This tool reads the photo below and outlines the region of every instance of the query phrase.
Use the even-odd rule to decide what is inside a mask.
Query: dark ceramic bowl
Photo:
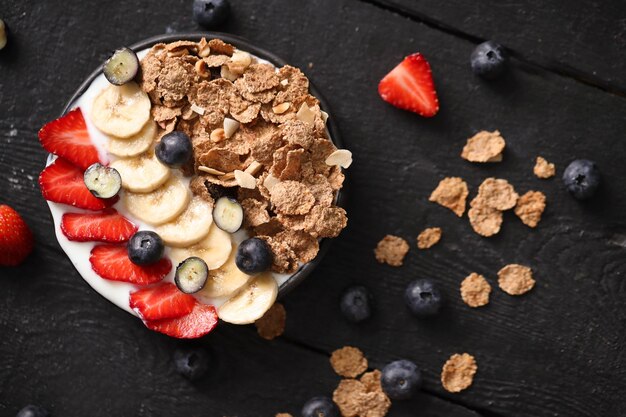
[[[198,41],[203,37],[210,38],[218,38],[239,48],[268,61],[277,66],[288,65],[283,59],[264,49],[256,46],[246,40],[236,36],[215,32],[194,32],[190,33],[179,33],[155,36],[136,43],[130,46],[132,50],[138,51],[149,48],[158,43],[165,43],[180,40],[187,40]],[[282,284],[279,290],[279,297],[283,296],[293,289],[309,275],[320,262],[330,246],[332,239],[322,239],[320,243],[320,249],[316,258],[312,261],[303,265],[286,281]],[[64,109],[62,115],[69,111],[72,105],[88,88],[95,78],[101,74],[103,70],[99,67],[83,82],[70,99]],[[339,131],[331,116],[326,123],[331,139],[338,148],[342,147]],[[319,100],[321,108],[330,114],[329,107],[326,101],[314,85],[310,82],[310,93]],[[343,207],[345,203],[345,184],[344,188],[337,193],[336,204]]]

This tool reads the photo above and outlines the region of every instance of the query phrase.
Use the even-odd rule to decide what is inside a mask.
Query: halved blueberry
[[[140,66],[138,57],[134,51],[126,47],[124,47],[115,51],[111,57],[103,64],[103,72],[107,80],[112,84],[120,86],[133,80],[136,76]]]
[[[216,202],[213,209],[213,218],[217,227],[229,233],[235,233],[241,228],[243,221],[243,211],[242,207],[236,199],[225,196],[219,198]]]
[[[130,260],[137,265],[148,265],[153,264],[159,261],[163,255],[164,249],[164,244],[160,236],[156,233],[152,231],[137,231],[130,239],[127,247]]]
[[[99,163],[93,163],[84,173],[84,183],[91,193],[97,198],[106,199],[112,198],[118,194],[122,185],[122,180],[118,171],[113,168],[105,166]]]
[[[203,289],[207,281],[209,272],[208,266],[204,260],[198,257],[189,257],[179,264],[176,269],[175,276],[175,283],[181,292],[188,294],[195,293]]]
[[[259,273],[267,270],[272,265],[273,259],[272,253],[268,245],[264,240],[257,238],[250,238],[242,242],[237,249],[235,262],[237,267],[243,272],[250,275]]]

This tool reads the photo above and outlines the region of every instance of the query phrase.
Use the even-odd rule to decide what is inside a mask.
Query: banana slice
[[[230,296],[245,286],[249,282],[252,277],[239,270],[235,263],[236,251],[232,251],[231,255],[225,263],[218,269],[210,270],[208,279],[203,289],[199,294],[208,297],[221,297]]]
[[[120,174],[122,178],[122,186],[129,191],[139,193],[147,193],[153,191],[158,188],[166,182],[170,175],[170,169],[158,161],[154,154],[145,154],[139,157],[130,159],[120,159],[110,164],[110,166],[116,169]]]
[[[128,138],[122,138],[110,137],[106,145],[108,152],[122,158],[134,157],[143,153],[149,149],[155,139],[157,132],[157,125],[153,120],[149,120],[144,126],[139,133]]]
[[[178,218],[173,221],[157,227],[155,231],[159,234],[166,245],[177,247],[188,247],[200,241],[208,235],[213,222],[212,213],[212,205],[200,197],[196,196],[191,201],[187,207]]]
[[[218,314],[219,318],[226,322],[234,324],[246,324],[251,323],[262,317],[265,313],[274,303],[276,299],[278,291],[278,287],[276,282],[271,273],[264,273],[253,278],[248,285],[244,287],[218,309]]]
[[[150,114],[151,104],[148,95],[134,82],[130,82],[120,86],[111,85],[102,91],[94,100],[91,114],[91,118],[95,126],[104,133],[121,138],[128,138],[138,133],[150,118]]]
[[[129,212],[140,220],[153,225],[159,225],[170,221],[174,219],[182,213],[188,205],[191,198],[191,193],[181,180],[173,175],[166,183],[154,191],[149,193],[138,193],[126,192],[123,197],[124,203]]]
[[[208,235],[202,240],[195,245],[187,248],[173,248],[170,253],[170,258],[175,266],[176,265],[188,258],[194,256],[199,257],[205,261],[211,273],[224,265],[231,254],[233,245],[231,241],[230,234],[220,229],[214,224],[212,224]]]

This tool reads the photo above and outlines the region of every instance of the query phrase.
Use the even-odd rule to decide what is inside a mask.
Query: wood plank
[[[623,23],[626,16],[626,9],[620,1],[586,1],[572,6],[571,2],[556,0],[545,1],[531,0],[520,2],[509,0],[502,1],[492,0],[476,2],[461,0],[444,1],[430,0],[421,1],[405,0],[362,0],[402,14],[449,32],[471,39],[476,42],[493,39],[511,49],[515,56],[543,67],[581,80],[622,95],[626,94],[626,84],[622,75],[626,69],[626,62],[621,58],[626,52],[626,34]]]

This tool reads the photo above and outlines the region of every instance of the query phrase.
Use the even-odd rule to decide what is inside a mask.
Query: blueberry
[[[268,269],[272,265],[273,259],[272,253],[268,245],[264,240],[257,238],[250,238],[242,242],[237,249],[235,262],[237,267],[243,272],[247,274],[254,274],[262,272]]]
[[[138,231],[130,239],[127,246],[129,259],[136,265],[147,265],[152,264],[160,260],[164,251],[164,244],[161,238],[157,233],[150,231]]]
[[[301,413],[301,417],[338,417],[339,413],[338,408],[330,398],[326,397],[318,396],[320,397],[315,397],[306,402],[303,407]]]
[[[190,380],[197,380],[206,374],[209,368],[210,360],[208,352],[202,348],[180,348],[175,351],[173,358],[176,370],[179,373]]]
[[[397,400],[404,400],[413,397],[420,388],[422,384],[422,378],[421,373],[415,364],[408,360],[397,360],[386,365],[382,370],[381,381],[382,388],[389,398]]]
[[[348,321],[356,323],[366,320],[371,316],[372,308],[371,304],[372,296],[368,289],[361,285],[350,287],[345,290],[341,297],[340,306],[341,312]]]
[[[160,162],[170,167],[175,168],[182,166],[189,162],[193,154],[193,149],[191,141],[188,135],[180,131],[173,131],[163,136],[157,144],[155,148],[155,153]]]
[[[441,307],[443,299],[442,294],[436,284],[432,281],[428,279],[419,279],[410,283],[406,289],[405,294],[405,301],[408,307],[415,316],[422,317],[431,316],[437,314]]]
[[[39,406],[33,405],[28,405],[23,408],[17,413],[16,417],[48,417],[50,416],[49,412],[45,409]]]
[[[208,28],[213,28],[218,26],[226,20],[230,12],[230,4],[228,0],[194,0],[193,5],[193,16],[197,23]]]
[[[475,74],[487,79],[493,79],[500,75],[506,67],[507,57],[503,47],[500,45],[492,41],[488,41],[480,44],[475,48],[471,55],[471,65],[472,69]]]
[[[577,199],[587,199],[594,195],[601,183],[601,175],[599,169],[596,164],[592,161],[584,159],[579,159],[570,163],[563,173],[563,181],[568,191]]]

